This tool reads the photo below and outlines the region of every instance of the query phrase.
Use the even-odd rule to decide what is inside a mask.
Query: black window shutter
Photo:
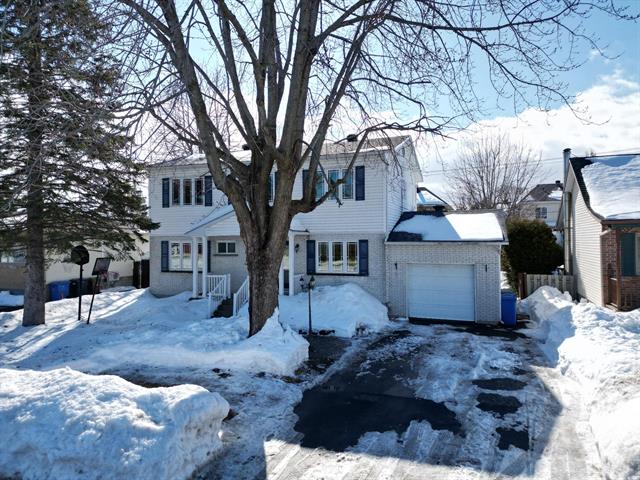
[[[307,274],[311,275],[316,273],[315,268],[316,264],[315,259],[316,254],[315,252],[316,248],[316,244],[315,240],[307,240],[306,245]]]
[[[358,201],[365,200],[365,166],[355,166],[355,200]]]
[[[212,198],[212,176],[208,175],[204,177],[205,199],[205,206],[212,206],[213,203]]]
[[[275,198],[275,192],[277,192],[279,176],[278,171],[275,171],[273,175],[274,175],[274,196],[274,200]]]
[[[167,241],[161,241],[161,272],[168,272],[169,270],[169,242]]]
[[[168,178],[163,178],[162,181],[162,207],[165,208],[169,208],[170,204],[170,179]]]
[[[302,197],[304,197],[307,186],[308,178],[308,169],[304,169],[302,172]]]
[[[625,233],[620,236],[621,260],[621,274],[624,276],[636,276],[635,251],[635,233]]]
[[[211,273],[211,266],[212,250],[211,252],[212,245],[212,241],[208,239],[207,244],[207,270],[210,275]]]
[[[363,276],[369,276],[368,253],[368,240],[359,240],[359,247],[358,251],[359,257],[359,274]]]

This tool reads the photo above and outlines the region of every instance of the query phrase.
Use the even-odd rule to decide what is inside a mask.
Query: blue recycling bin
[[[61,300],[69,297],[69,281],[59,281],[55,282],[51,282],[49,285],[49,296],[51,301]]]
[[[501,292],[501,322],[507,326],[516,326],[516,302],[517,298],[515,294],[511,292]]]

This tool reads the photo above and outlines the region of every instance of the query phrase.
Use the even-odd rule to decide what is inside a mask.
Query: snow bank
[[[618,156],[592,158],[595,162],[582,168],[582,174],[589,195],[590,205],[595,212],[607,219],[631,219],[640,218],[640,155]]]
[[[25,480],[46,478],[65,479],[185,479],[200,465],[208,461],[221,444],[219,433],[222,419],[226,417],[230,406],[221,396],[194,385],[148,389],[134,385],[116,376],[91,376],[66,368],[44,372],[0,369],[0,437],[6,440],[0,450],[0,476],[19,476]]]
[[[394,228],[394,232],[402,232],[422,235],[422,241],[504,241],[503,232],[495,213],[467,213],[465,214],[449,214],[440,217],[432,215],[416,215],[409,219],[403,221]]]
[[[323,330],[333,330],[336,336],[343,337],[353,337],[357,332],[372,331],[378,331],[390,325],[388,318],[387,309],[380,301],[357,285],[350,283],[337,286],[321,286],[313,290],[311,295],[312,317],[312,327],[314,331]],[[280,320],[288,324],[297,330],[308,330],[308,293],[301,293],[292,297],[280,296]]]
[[[24,295],[13,295],[8,291],[0,291],[0,306],[5,307],[9,307],[22,306],[24,303]]]
[[[590,423],[609,478],[640,478],[640,417],[638,413],[640,409],[640,310],[626,313],[617,313],[584,301],[578,304],[572,303],[569,295],[549,287],[542,287],[526,300],[531,315],[540,321],[542,329],[545,333],[543,350],[562,372],[578,381],[584,390],[581,396],[590,415]]]
[[[128,372],[135,368],[157,367],[181,369],[221,368],[290,376],[307,357],[308,347],[306,340],[286,326],[281,326],[276,317],[256,336],[248,338],[249,318],[206,318],[207,300],[189,300],[189,292],[166,298],[157,298],[142,289],[128,292],[110,292],[96,295],[91,326],[77,320],[77,298],[46,303],[46,325],[26,328],[20,325],[22,311],[0,314],[0,366],[40,369],[68,366],[86,373],[101,373],[107,371]],[[89,296],[83,305],[83,311],[88,312]]]

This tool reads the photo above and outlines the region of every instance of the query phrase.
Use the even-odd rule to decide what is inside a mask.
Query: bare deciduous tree
[[[297,213],[310,212],[333,194],[333,187],[316,200],[314,181],[307,182],[302,198],[292,199],[294,179],[303,166],[312,178],[319,169],[321,148],[341,119],[348,115],[362,146],[368,139],[392,130],[437,133],[460,117],[473,119],[482,106],[473,91],[475,65],[484,61],[492,84],[498,93],[511,99],[516,110],[531,103],[544,108],[557,99],[569,103],[555,73],[578,66],[579,43],[597,49],[595,42],[581,26],[581,19],[595,11],[604,11],[619,18],[631,18],[605,0],[459,0],[332,0],[274,0],[252,1],[221,0],[176,2],[169,0],[120,0],[120,13],[127,17],[122,31],[128,35],[123,51],[127,60],[134,59],[138,94],[145,94],[134,103],[140,108],[140,117],[182,92],[188,100],[198,135],[185,138],[204,153],[216,187],[227,195],[235,210],[246,251],[250,281],[250,336],[260,330],[277,305],[278,273],[291,220]],[[241,141],[233,143],[225,134],[225,127],[210,112],[212,104],[222,108]],[[269,204],[269,175],[274,168],[280,173],[273,204]],[[244,143],[250,151],[250,161],[241,161],[232,153]],[[447,115],[437,114],[439,103],[448,102]],[[395,120],[374,113],[390,111]],[[176,91],[167,86],[181,85]],[[356,150],[348,169],[360,150]]]
[[[513,142],[506,133],[485,134],[473,139],[463,146],[453,166],[451,176],[453,201],[456,208],[465,210],[476,209],[504,209],[508,216],[518,214],[522,203],[540,172],[541,160],[540,154],[536,153],[522,142]]]

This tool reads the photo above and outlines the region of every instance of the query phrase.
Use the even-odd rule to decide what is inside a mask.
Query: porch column
[[[295,292],[295,287],[294,282],[295,274],[294,269],[295,261],[294,257],[295,253],[295,244],[294,235],[289,231],[288,238],[289,243],[288,247],[289,249],[288,256],[289,265],[288,267],[289,285],[289,289],[288,296],[294,296]]]
[[[278,278],[279,284],[279,295],[283,295],[284,293],[284,269],[281,261],[281,264],[279,270],[279,274]]]
[[[616,295],[616,304],[617,310],[621,310],[621,305],[622,275],[621,261],[622,261],[621,251],[620,230],[616,229],[615,232],[615,238],[616,260],[616,284],[617,288]]]
[[[197,260],[198,254],[197,256],[198,251],[197,247],[198,247],[197,237],[192,237],[191,246],[191,251],[192,273],[192,297],[195,298],[198,296],[198,275]]]
[[[202,238],[203,250],[203,257],[202,280],[202,293],[203,297],[207,297],[207,286],[208,264],[208,258],[209,254],[208,250],[207,237],[205,234]]]

